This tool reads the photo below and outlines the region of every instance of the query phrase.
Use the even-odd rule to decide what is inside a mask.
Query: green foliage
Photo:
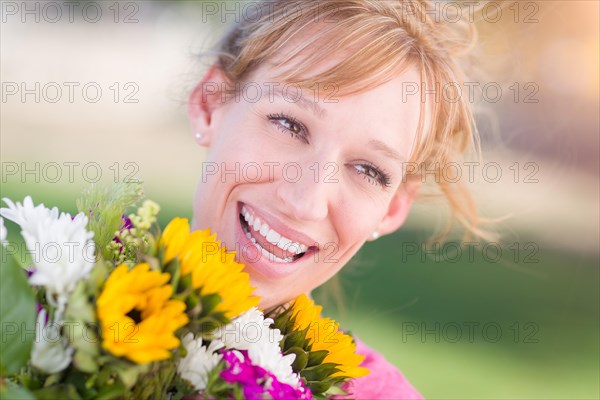
[[[19,386],[12,382],[7,381],[5,382],[0,382],[0,400],[35,400],[34,396],[31,392],[24,388]]]
[[[34,339],[32,334],[25,335],[22,333],[35,331],[36,312],[34,292],[27,282],[26,274],[11,255],[7,254],[6,249],[0,244],[0,323],[2,331],[2,339],[0,343],[0,375],[14,374],[27,363]]]
[[[94,238],[97,253],[104,252],[105,259],[111,259],[111,255],[108,249],[108,245],[112,240],[115,234],[122,226],[122,215],[127,209],[136,205],[143,197],[143,190],[140,182],[131,182],[127,183],[121,183],[107,187],[102,187],[98,185],[93,185],[83,193],[76,203],[79,211],[87,215],[89,219],[87,229],[94,232]]]
[[[307,367],[309,357],[309,353],[300,347],[292,347],[287,350],[286,354],[295,354],[296,356],[293,363],[292,368],[295,371],[300,371]]]
[[[37,390],[34,393],[36,399],[41,400],[54,400],[58,399],[67,400],[81,400],[82,398],[78,393],[74,385],[70,384],[57,384]]]
[[[173,381],[171,388],[170,388],[173,393],[171,399],[172,400],[181,400],[188,396],[192,396],[198,392],[188,381],[182,378],[177,374],[176,374]]]
[[[332,394],[343,392],[340,386],[347,379],[340,377],[333,377],[332,375],[339,371],[336,364],[323,362],[329,353],[327,350],[312,351],[312,345],[306,336],[309,330],[309,326],[302,330],[294,330],[296,315],[292,315],[292,307],[284,308],[280,307],[267,313],[266,316],[273,318],[274,321],[270,328],[279,329],[283,337],[280,343],[281,350],[284,355],[295,354],[296,358],[292,366],[293,371],[299,374],[304,383],[312,392],[315,398],[325,398],[321,395],[333,393]]]
[[[88,281],[83,280],[79,282],[74,291],[71,295],[66,309],[65,318],[65,325],[70,329],[65,329],[65,334],[68,338],[75,351],[73,362],[77,369],[84,372],[93,373],[98,370],[99,343],[100,341],[94,309],[91,302],[92,297],[89,292]]]
[[[321,364],[325,358],[329,353],[329,351],[327,350],[321,350],[319,351],[314,351],[310,352],[306,366],[309,367],[315,366]]]
[[[136,400],[157,399],[166,399],[167,390],[176,372],[176,364],[168,362],[166,363],[153,363],[149,372],[141,379],[139,383],[135,385],[131,394],[130,398]]]
[[[221,379],[220,378],[220,373],[225,369],[226,365],[226,361],[220,361],[217,365],[208,375],[207,383],[205,393],[208,396],[212,396],[215,398],[227,398],[231,393],[231,385]]]

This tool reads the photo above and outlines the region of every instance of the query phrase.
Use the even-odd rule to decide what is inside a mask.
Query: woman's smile
[[[245,203],[238,202],[239,211],[236,223],[235,244],[235,249],[238,260],[267,279],[280,279],[295,273],[304,264],[311,261],[318,251],[319,246],[317,242],[306,235],[292,229],[271,214]]]
[[[242,205],[240,215],[240,220],[243,229],[249,239],[255,244],[262,254],[268,257],[272,261],[283,263],[289,263],[298,259],[304,255],[311,245],[303,244],[300,237],[301,233],[292,230],[286,227],[279,222],[253,210],[251,206]],[[304,241],[308,243],[315,242],[311,238]],[[280,230],[274,227],[280,225]],[[271,223],[266,222],[269,218]]]

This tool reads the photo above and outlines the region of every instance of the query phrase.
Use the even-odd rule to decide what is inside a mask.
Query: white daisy
[[[214,336],[223,342],[228,349],[247,350],[257,345],[269,344],[278,346],[283,337],[278,329],[270,329],[269,326],[273,323],[273,319],[269,318],[265,319],[263,314],[255,306],[249,310],[233,320],[227,325],[216,330]]]
[[[280,382],[286,383],[295,386],[299,383],[298,375],[294,373],[291,366],[295,359],[295,354],[282,355],[279,343],[283,338],[279,329],[271,329],[270,326],[274,321],[270,318],[264,318],[264,315],[255,306],[248,311],[232,321],[231,323],[215,331],[215,337],[223,342],[228,349],[247,350],[249,358],[253,364],[261,367],[275,375]]]
[[[20,225],[27,249],[32,254],[35,270],[30,279],[31,284],[45,287],[49,303],[57,307],[56,319],[59,323],[69,295],[74,289],[77,283],[88,276],[94,265],[94,250],[93,233],[86,230],[88,219],[83,213],[79,213],[73,219],[69,214],[63,213],[59,215],[56,207],[51,210],[42,205],[34,206],[31,197],[27,196],[22,204],[13,202],[5,197],[4,201],[9,207],[0,209],[0,215]]]
[[[69,346],[67,341],[60,335],[59,326],[54,323],[46,325],[46,310],[41,310],[38,314],[36,326],[36,335],[31,354],[31,362],[33,366],[48,374],[53,374],[64,370],[70,364],[74,350]]]
[[[221,361],[222,355],[216,352],[224,346],[222,342],[218,340],[214,340],[207,346],[203,344],[202,338],[194,339],[193,333],[189,333],[183,337],[182,342],[187,351],[187,355],[178,362],[177,370],[180,376],[190,382],[196,390],[201,391],[205,389],[208,381],[208,373],[215,368],[217,364]]]
[[[8,206],[8,208],[0,208],[0,214],[5,218],[12,221],[20,226],[23,232],[33,233],[36,229],[38,222],[46,220],[50,218],[54,219],[58,218],[59,212],[58,208],[49,209],[42,204],[34,206],[31,196],[26,196],[22,204],[17,202],[16,204],[8,198],[3,198],[3,200]]]

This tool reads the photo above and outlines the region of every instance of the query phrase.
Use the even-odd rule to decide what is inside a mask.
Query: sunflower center
[[[135,323],[138,324],[141,322],[142,318],[141,313],[137,308],[134,308],[125,315],[127,316],[133,320],[134,320]]]

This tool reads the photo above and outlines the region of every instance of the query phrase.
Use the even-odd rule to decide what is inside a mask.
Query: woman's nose
[[[333,197],[337,183],[323,179],[322,172],[318,173],[314,164],[309,166],[294,163],[286,166],[283,171],[282,178],[277,187],[277,200],[282,203],[282,212],[287,214],[296,219],[302,221],[320,221],[327,217],[330,204],[332,203]]]

